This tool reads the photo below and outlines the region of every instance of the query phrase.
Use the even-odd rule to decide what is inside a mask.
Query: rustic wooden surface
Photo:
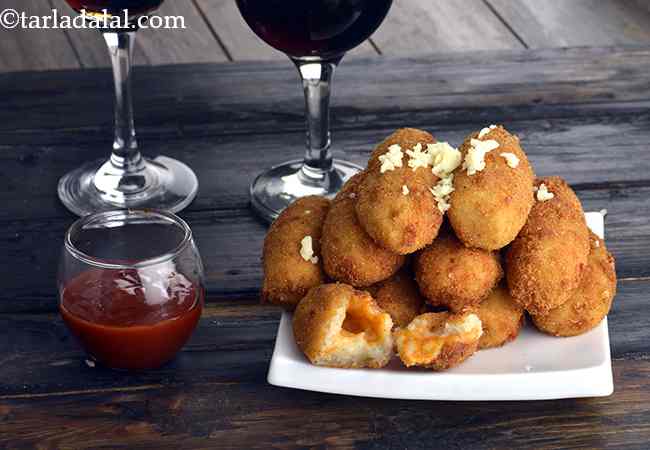
[[[265,379],[279,317],[276,310],[256,304],[260,280],[259,251],[265,228],[250,212],[245,189],[255,173],[272,164],[300,154],[304,139],[301,93],[295,72],[286,62],[164,66],[136,69],[136,117],[144,152],[178,157],[195,168],[201,184],[199,198],[181,215],[190,222],[207,266],[208,304],[197,331],[180,356],[162,369],[139,374],[120,373],[85,366],[83,355],[56,313],[55,273],[63,232],[74,218],[58,203],[55,192],[57,178],[83,161],[107,155],[111,134],[111,75],[105,70],[0,74],[4,106],[0,111],[0,259],[4,288],[0,297],[0,448],[185,448],[208,447],[251,448],[325,446],[369,448],[598,448],[603,447],[646,448],[650,437],[650,316],[646,308],[650,285],[650,108],[650,47],[631,47],[481,52],[399,59],[360,59],[344,61],[335,81],[334,136],[336,151],[357,162],[363,161],[375,143],[398,126],[417,126],[430,130],[440,139],[458,144],[464,135],[488,123],[501,122],[519,135],[539,175],[562,174],[576,189],[587,210],[607,209],[606,240],[617,259],[619,292],[609,319],[616,393],[608,398],[534,402],[440,402],[388,401],[287,390],[267,385]]]
[[[650,43],[650,6],[646,0],[395,0],[387,19],[372,37],[348,55],[348,59],[380,55],[393,56],[421,55],[433,52],[580,46],[603,46]],[[138,36],[135,52],[135,63],[141,65],[260,60],[286,60],[285,56],[259,40],[241,18],[234,0],[167,0],[159,11],[160,15],[182,15],[186,20],[187,30],[142,30]],[[104,43],[94,30],[25,30],[0,28],[0,72],[76,68],[105,67],[110,64]],[[54,7],[62,14],[74,14],[63,0],[3,0],[0,8],[13,8],[31,15],[45,15]]]

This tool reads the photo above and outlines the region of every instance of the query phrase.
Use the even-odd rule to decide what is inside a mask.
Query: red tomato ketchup
[[[72,332],[89,354],[107,367],[134,370],[156,368],[171,360],[187,341],[198,323],[204,303],[204,287],[191,282],[171,266],[163,265],[148,268],[110,270],[90,269],[69,280],[62,288],[60,310],[64,320]]]

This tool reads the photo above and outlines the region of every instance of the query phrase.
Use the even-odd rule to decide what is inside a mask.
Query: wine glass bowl
[[[238,7],[249,27],[266,43],[294,58],[316,57],[321,59],[336,58],[361,44],[379,27],[391,6],[392,0],[237,0]]]
[[[245,21],[260,38],[273,47],[287,54],[298,69],[303,85],[306,109],[307,135],[307,146],[304,159],[289,161],[273,167],[257,176],[250,187],[251,206],[265,220],[272,221],[291,203],[298,198],[309,195],[334,196],[345,182],[363,168],[353,163],[332,157],[329,118],[329,108],[332,80],[335,69],[345,53],[363,42],[380,26],[391,6],[393,0],[237,0],[238,7]]]
[[[190,337],[199,320],[204,302],[203,265],[189,228],[184,221],[170,213],[147,210],[119,210],[88,215],[74,223],[66,234],[59,269],[58,283],[60,312],[64,321],[91,358],[110,368],[133,370],[156,368],[173,358]]]

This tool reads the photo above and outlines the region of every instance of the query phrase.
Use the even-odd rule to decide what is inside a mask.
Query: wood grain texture
[[[193,448],[206,446],[224,448],[292,448],[311,445],[366,448],[430,448],[431,442],[463,448],[573,448],[617,446],[640,449],[650,437],[648,377],[650,373],[648,338],[650,331],[646,320],[644,295],[648,290],[650,280],[622,282],[610,316],[615,394],[605,398],[528,402],[462,402],[389,401],[285,390],[266,385],[265,377],[278,319],[277,309],[257,305],[253,300],[221,301],[208,305],[195,335],[179,357],[162,369],[135,374],[121,373],[85,365],[83,355],[57,316],[45,314],[0,315],[2,367],[0,374],[0,444],[9,448],[34,446],[59,447]]]
[[[22,395],[40,395],[106,389],[134,389],[152,385],[182,385],[207,382],[232,383],[257,382],[264,379],[272,351],[279,318],[279,310],[259,305],[256,296],[230,300],[209,294],[209,300],[197,330],[188,344],[176,359],[160,369],[136,373],[121,373],[98,367],[87,367],[83,352],[71,336],[58,314],[0,314],[1,333],[0,360],[4,369],[0,372],[0,398]],[[608,319],[611,339],[612,357],[616,360],[647,360],[650,356],[650,323],[644,311],[646,303],[643,293],[650,289],[650,280],[619,282],[618,293]]]
[[[529,48],[569,46],[600,46],[650,43],[650,10],[647,2],[630,0],[605,1],[601,0],[560,0],[548,1],[526,0],[485,0],[523,41]]]
[[[607,243],[618,258],[618,276],[628,278],[650,276],[647,262],[650,258],[650,213],[646,199],[650,191],[650,158],[645,157],[650,125],[646,69],[650,66],[650,53],[642,49],[583,49],[479,54],[411,59],[407,74],[382,61],[351,62],[345,74],[341,74],[335,104],[335,152],[362,164],[375,144],[398,127],[407,125],[427,128],[439,138],[458,145],[468,133],[490,122],[502,122],[520,136],[538,175],[563,175],[577,190],[587,210],[608,209]],[[304,143],[301,94],[293,70],[282,63],[180,66],[138,70],[136,111],[143,151],[149,155],[166,154],[183,160],[196,170],[201,186],[199,195],[186,213],[205,257],[210,291],[229,297],[254,295],[261,281],[259,255],[264,227],[248,210],[247,186],[254,175],[270,165],[298,156]],[[0,243],[0,261],[9,268],[1,311],[52,310],[56,304],[53,287],[61,237],[73,218],[61,206],[55,194],[58,177],[86,160],[105,157],[110,147],[111,119],[110,78],[104,70],[80,73],[5,75],[0,78],[0,87],[6,88],[7,111],[0,111],[0,201],[3,205],[0,216],[5,231]],[[368,71],[381,74],[376,84],[368,86],[361,81]],[[445,76],[425,74],[432,61],[444,69]],[[418,85],[418,95],[399,96],[399,91],[415,91],[410,82]],[[263,88],[264,97],[251,94],[253,84]],[[43,109],[42,98],[46,97],[51,107]],[[252,67],[257,67],[254,80],[249,75]],[[90,93],[81,100],[77,90]],[[497,77],[506,66],[509,74]],[[22,193],[29,185],[29,197]]]
[[[586,210],[607,209],[605,241],[617,259],[618,293],[609,320],[616,393],[608,398],[532,402],[439,402],[391,401],[285,390],[268,385],[265,378],[278,322],[279,311],[256,304],[261,277],[260,250],[266,227],[250,213],[245,189],[254,174],[271,164],[298,155],[304,142],[301,92],[295,74],[287,63],[168,66],[138,69],[136,109],[142,147],[148,154],[162,153],[182,159],[196,170],[201,184],[199,197],[182,215],[190,223],[205,262],[208,302],[196,333],[178,357],[162,369],[138,373],[120,373],[85,365],[83,354],[57,315],[55,272],[63,234],[74,218],[59,205],[54,192],[57,178],[82,161],[105,155],[111,143],[111,81],[107,70],[0,75],[5,109],[0,109],[0,265],[3,269],[3,290],[0,296],[0,448],[285,448],[308,447],[374,448],[645,448],[650,438],[650,330],[646,299],[650,288],[650,158],[645,157],[650,134],[649,47],[494,52],[349,62],[341,67],[335,99],[335,151],[358,163],[364,161],[374,144],[400,125],[420,126],[457,145],[467,133],[492,122],[504,122],[522,141],[539,175],[561,174],[574,186]]]
[[[196,3],[210,25],[226,49],[232,60],[237,61],[287,61],[287,56],[264,43],[248,26],[241,15],[234,0],[196,0]],[[377,52],[369,41],[365,41],[356,48],[349,52],[346,58],[377,56]]]
[[[482,0],[462,0],[458,1],[438,0],[396,0],[393,5],[386,20],[373,37],[373,41],[383,55],[397,56],[421,54],[433,52],[508,49],[522,48],[523,46]]]
[[[136,38],[134,50],[134,66],[149,65],[210,62],[220,62],[227,61],[227,57],[199,12],[191,0],[165,1],[155,15],[162,16],[182,16],[185,22],[186,29],[143,29],[138,31]],[[110,67],[110,61],[104,40],[96,30],[84,29],[65,30],[78,56],[81,66],[85,68]],[[75,14],[64,0],[50,0],[54,6],[62,13],[74,15]]]
[[[97,30],[89,29],[67,29],[62,31],[66,34],[68,40],[72,46],[77,57],[81,68],[94,68],[101,67],[110,68],[110,61],[108,51],[104,40],[101,35]],[[60,15],[68,15],[74,17],[77,13],[63,0],[48,0],[52,8],[56,9]],[[149,65],[150,62],[144,53],[136,38],[133,61],[135,65]]]
[[[553,49],[549,50],[502,52],[479,52],[398,59],[353,60],[341,65],[334,82],[333,105],[333,122],[335,129],[366,129],[408,124],[438,124],[512,120],[519,117],[533,119],[615,114],[619,110],[644,113],[650,100],[650,91],[647,87],[647,74],[650,70],[650,51],[646,48]],[[294,68],[284,62],[261,65],[254,63],[145,68],[134,71],[136,124],[142,133],[149,126],[157,133],[169,132],[186,136],[302,131],[304,127],[302,91]],[[50,74],[0,74],[0,88],[4,94],[6,107],[0,110],[0,133],[3,137],[8,133],[25,138],[22,142],[32,143],[44,132],[53,143],[62,129],[81,129],[89,139],[98,127],[106,127],[102,132],[111,135],[112,118],[111,77],[108,71],[85,71]],[[78,113],[82,101],[85,114]],[[45,96],[49,107],[42,107]],[[77,94],[84,91],[83,99]]]
[[[200,13],[191,0],[177,0],[175,1],[166,1],[155,14],[159,16],[179,16],[185,19],[186,29],[143,29],[138,32],[139,44],[151,65],[203,62],[221,62],[229,60]]]
[[[234,0],[197,0],[196,5],[217,35],[219,39],[229,53],[231,60],[257,60],[261,61],[280,60],[286,61],[286,56],[266,44],[250,29],[241,16]]]
[[[518,134],[537,172],[541,175],[558,174],[580,189],[591,188],[595,179],[599,187],[617,189],[621,185],[644,186],[650,166],[650,159],[642,157],[650,132],[650,114],[621,113],[616,115],[536,120],[514,120],[503,123],[513,132]],[[175,135],[172,130],[160,131],[159,127],[143,130],[141,142],[143,150],[149,154],[165,154],[179,158],[195,168],[201,185],[201,193],[188,210],[199,211],[214,209],[246,209],[248,204],[248,185],[253,175],[269,166],[299,156],[305,141],[301,131],[272,134],[259,134],[219,136],[197,136]],[[78,165],[82,161],[105,157],[111,145],[109,130],[90,141],[89,134],[73,130],[61,135],[61,142],[48,144],[35,139],[32,145],[9,143],[11,135],[3,139],[0,173],[6,174],[0,192],[0,200],[5,206],[0,212],[0,220],[26,220],[30,218],[69,217],[58,203],[54,188],[60,176]],[[462,124],[416,123],[406,120],[385,128],[358,130],[341,129],[334,134],[336,154],[363,164],[374,146],[398,127],[403,125],[418,126],[431,131],[440,139],[459,145],[468,133],[481,128],[486,122],[470,122]],[[29,199],[16,200],[16,193],[25,185],[31,186],[30,198],[39,202],[39,209],[34,211]],[[616,158],[602,158],[600,151],[615,152]]]
[[[79,62],[75,52],[62,29],[25,29],[20,26],[13,28],[6,28],[0,25],[0,72],[34,70],[70,69],[79,67]],[[2,10],[13,9],[19,13],[23,12],[28,16],[52,16],[52,11],[48,1],[38,0],[4,0],[0,6]]]
[[[254,217],[249,208],[182,213],[183,217],[189,222],[204,260],[208,290],[215,296],[234,298],[257,296],[262,277],[260,259],[265,226]],[[0,264],[6,268],[3,293],[0,297],[0,311],[53,311],[57,305],[55,279],[63,234],[72,221],[72,217],[64,219],[35,219],[3,222],[4,236],[0,243]],[[650,194],[650,188],[612,188],[577,191],[587,211],[609,210],[606,220],[606,238],[608,247],[617,259],[617,273],[620,278],[650,277],[650,270],[647,263],[650,258],[650,205],[645,200]]]
[[[262,372],[257,379],[229,382],[215,381],[165,385],[153,384],[118,390],[108,388],[94,391],[0,399],[0,444],[9,447],[82,448],[301,448],[313,446],[343,448],[402,448],[429,449],[434,442],[442,448],[532,448],[555,449],[582,448],[644,448],[650,438],[649,407],[650,394],[646,381],[650,373],[650,363],[646,360],[614,360],[613,365],[616,390],[612,396],[603,398],[526,402],[439,402],[368,399],[275,388],[265,383]]]

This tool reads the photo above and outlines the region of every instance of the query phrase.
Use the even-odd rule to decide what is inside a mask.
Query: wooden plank
[[[650,159],[638,157],[644,154],[650,135],[650,113],[633,111],[628,112],[609,110],[612,115],[536,120],[521,120],[504,122],[507,127],[521,136],[522,143],[538,173],[542,175],[556,174],[564,177],[572,184],[583,190],[594,186],[615,189],[619,186],[647,186]],[[201,211],[211,209],[244,209],[248,207],[248,185],[253,175],[272,165],[301,155],[305,137],[301,131],[289,133],[191,137],[180,131],[176,134],[172,131],[155,127],[142,129],[142,150],[149,155],[166,154],[183,160],[196,170],[202,189],[189,211]],[[56,185],[59,177],[84,161],[108,156],[110,148],[110,131],[106,130],[92,139],[84,132],[73,130],[59,135],[59,142],[51,143],[52,135],[43,135],[43,142],[31,135],[32,144],[11,143],[12,135],[2,136],[0,173],[4,173],[5,189],[0,190],[0,201],[4,206],[0,213],[0,219],[5,221],[41,218],[69,217],[56,197]],[[458,145],[468,133],[485,125],[487,121],[447,124],[442,122],[419,123],[409,118],[415,115],[404,117],[388,128],[339,130],[334,135],[336,155],[363,164],[374,145],[399,126],[420,126],[431,131],[440,139]],[[30,198],[15,196],[24,186],[30,186]],[[603,153],[612,153],[617,157],[603,158]],[[34,210],[34,201],[40,206]],[[19,136],[21,141],[30,137]]]
[[[0,354],[3,369],[0,373],[0,399],[7,396],[89,391],[99,389],[132,389],[152,385],[180,385],[211,382],[234,383],[263,382],[272,351],[280,312],[272,307],[259,305],[254,297],[232,300],[212,296],[196,331],[188,344],[174,361],[159,369],[138,373],[117,373],[99,366],[87,367],[84,353],[70,334],[58,314],[0,314],[1,331]],[[618,292],[608,319],[613,360],[648,360],[650,353],[648,342],[650,338],[650,316],[645,312],[647,305],[646,294],[650,286],[650,279],[636,281],[619,281]]]
[[[435,52],[498,49],[514,49],[524,47],[519,41],[493,13],[482,0],[449,1],[445,0],[400,0],[394,2],[386,20],[373,37],[373,41],[383,55],[399,56]]]
[[[650,9],[645,1],[562,0],[550,1],[524,0],[486,0],[524,42],[530,48],[585,45],[598,46],[650,43]]]
[[[212,62],[219,62],[228,61],[226,56],[193,3],[189,0],[181,2],[165,2],[156,14],[162,17],[167,16],[182,16],[185,21],[186,29],[144,29],[138,31],[134,51],[134,66],[149,65]],[[82,66],[87,68],[110,67],[110,62],[105,42],[96,30],[84,29],[65,30],[71,42],[79,56]],[[67,5],[64,0],[51,0],[56,8],[63,13],[70,14],[75,14]]]
[[[181,215],[190,223],[204,260],[207,286],[213,297],[234,298],[257,296],[262,276],[259,259],[266,226],[255,218],[246,205],[243,209],[225,209],[215,205],[208,211],[186,212]],[[2,222],[5,237],[0,242],[0,267],[6,267],[2,295],[0,299],[0,311],[51,311],[57,308],[55,285],[57,266],[60,254],[63,234],[74,218],[69,215],[64,219],[33,218]],[[617,273],[620,278],[650,277],[650,269],[647,263],[650,258],[650,203],[646,201],[650,193],[650,187],[628,188],[614,187],[578,192],[586,211],[607,209],[606,226],[607,245],[617,259]],[[242,176],[246,184],[251,176],[230,174],[223,182]],[[214,191],[215,197],[230,190]],[[32,199],[31,205],[39,204],[37,200]],[[52,197],[55,192],[52,186]]]
[[[648,276],[648,190],[648,158],[643,158],[650,125],[647,100],[646,79],[647,51],[637,50],[610,52],[584,50],[499,53],[486,68],[478,63],[486,58],[475,54],[414,59],[412,64],[420,68],[435,60],[448,76],[477,72],[463,69],[482,67],[479,74],[455,85],[453,97],[441,83],[427,83],[427,77],[412,77],[421,88],[421,96],[415,101],[410,95],[403,98],[404,109],[394,107],[397,92],[410,89],[404,74],[389,69],[395,64],[371,63],[370,68],[386,69],[386,79],[366,97],[353,96],[369,64],[352,62],[350,75],[343,78],[341,99],[334,147],[354,161],[363,162],[374,144],[398,126],[413,125],[430,129],[440,138],[457,144],[470,131],[504,117],[507,126],[520,135],[539,175],[561,174],[579,189],[587,210],[608,209],[608,243],[618,258],[620,277]],[[288,89],[287,79],[294,74],[276,65],[257,66],[260,80],[270,89],[265,100],[227,93],[238,90],[249,65],[162,67],[160,79],[144,70],[142,104],[142,147],[180,158],[197,170],[202,192],[187,213],[207,258],[209,288],[226,296],[250,295],[260,284],[259,252],[264,226],[251,216],[247,201],[247,186],[253,175],[272,164],[299,155],[304,139],[299,89]],[[6,234],[1,242],[6,267],[11,268],[7,278],[5,310],[53,309],[55,302],[52,289],[60,239],[72,218],[60,205],[55,195],[57,178],[83,161],[104,156],[110,145],[110,97],[105,95],[81,103],[76,92],[105,92],[112,84],[108,77],[99,79],[81,74],[40,74],[1,76],[7,114],[0,111],[3,142],[0,169],[5,184],[0,193],[3,209],[0,215]],[[511,65],[536,67],[538,78],[519,75],[507,78],[503,86],[492,73]],[[22,131],[11,130],[17,115],[28,123]],[[615,74],[597,61],[621,62]],[[212,102],[213,82],[226,97]],[[66,125],[82,122],[91,116],[85,127],[65,129]],[[232,107],[240,97],[242,101],[239,111]],[[224,119],[210,128],[216,116]],[[101,117],[95,110],[105,104]],[[30,197],[21,194],[29,185]],[[541,88],[547,79],[552,87]],[[43,108],[43,97],[51,107]],[[283,98],[293,91],[294,99]],[[563,74],[554,74],[561,66]]]
[[[628,106],[642,112],[647,109],[650,92],[647,88],[647,74],[650,70],[650,49],[580,48],[506,52],[481,52],[402,59],[381,58],[373,60],[349,61],[341,66],[336,79],[333,99],[335,127],[363,129],[401,124],[454,123],[473,121],[509,121],[515,118],[569,117],[617,110],[623,106],[614,102],[637,102]],[[153,126],[159,131],[163,125],[173,128],[175,134],[221,134],[263,132],[300,131],[304,129],[303,99],[295,71],[290,64],[282,63],[250,63],[144,68],[135,72],[135,108],[138,127]],[[48,74],[35,73],[0,76],[0,87],[4,94],[5,107],[0,112],[0,133],[23,134],[27,143],[35,142],[40,131],[56,142],[56,130],[63,128],[83,128],[88,135],[99,126],[108,127],[102,132],[110,135],[112,99],[106,92],[112,89],[110,75],[102,70]],[[48,98],[48,107],[43,107],[43,98]]]
[[[278,60],[287,61],[285,55],[269,46],[256,36],[243,20],[234,0],[197,0],[196,4],[233,60],[256,60],[263,61]]]
[[[162,388],[155,386],[140,390],[6,400],[1,402],[0,442],[11,447],[32,447],[38,445],[68,448],[88,447],[99,448],[292,448],[300,447],[371,448],[428,448],[432,441],[443,448],[534,448],[555,449],[578,448],[644,448],[649,438],[647,384],[638,382],[650,373],[650,364],[646,361],[626,361],[614,363],[614,378],[619,389],[613,396],[602,398],[529,402],[435,402],[391,401],[292,391],[263,385],[263,381],[238,385],[211,383]]]
[[[242,354],[227,344],[195,374],[187,371],[184,378],[179,380],[177,367],[168,372],[172,379],[125,388],[104,387],[77,391],[59,391],[44,395],[30,393],[0,398],[0,445],[10,448],[38,446],[64,448],[92,447],[129,448],[188,448],[207,447],[230,448],[287,448],[321,446],[372,448],[430,448],[432,441],[442,448],[601,448],[606,447],[643,448],[650,438],[650,390],[646,379],[650,374],[650,362],[646,359],[614,359],[613,364],[615,391],[611,397],[546,401],[531,402],[435,402],[371,399],[283,389],[265,383],[266,361],[262,355],[256,355],[260,363],[243,362],[239,364],[249,375],[234,372],[231,377],[217,375],[207,380],[210,366],[228,366],[220,363],[222,358],[232,362],[230,354]],[[102,369],[75,365],[64,372],[80,378],[93,379]],[[112,379],[123,379],[132,375],[110,372]]]
[[[177,1],[165,1],[156,14],[162,17],[167,16],[180,16],[185,18],[186,29],[143,29],[138,32],[139,44],[151,65],[205,62],[218,62],[227,61],[228,58],[191,0]]]
[[[79,62],[82,68],[110,67],[110,61],[107,48],[103,38],[97,30],[89,29],[68,29],[64,31],[67,37],[79,59]],[[50,4],[62,15],[76,16],[76,13],[64,0],[49,0]],[[136,44],[134,48],[134,61],[135,65],[149,64],[149,61],[143,52],[136,38]],[[111,74],[106,74],[110,81]],[[107,97],[112,98],[110,94]]]
[[[73,49],[64,32],[59,29],[24,29],[19,26],[15,28],[6,28],[0,25],[0,72],[14,71],[68,69],[79,67],[79,61]],[[34,15],[41,16],[51,16],[52,12],[49,3],[41,0],[5,0],[2,4],[2,9],[13,9],[19,13],[23,12],[30,16]]]
[[[286,61],[287,57],[282,53],[272,48],[255,35],[242,18],[234,0],[196,0],[196,4],[200,9],[226,49],[232,60],[239,61],[268,61],[277,60]],[[350,52],[346,58],[376,56],[377,52],[370,42],[366,41]]]

